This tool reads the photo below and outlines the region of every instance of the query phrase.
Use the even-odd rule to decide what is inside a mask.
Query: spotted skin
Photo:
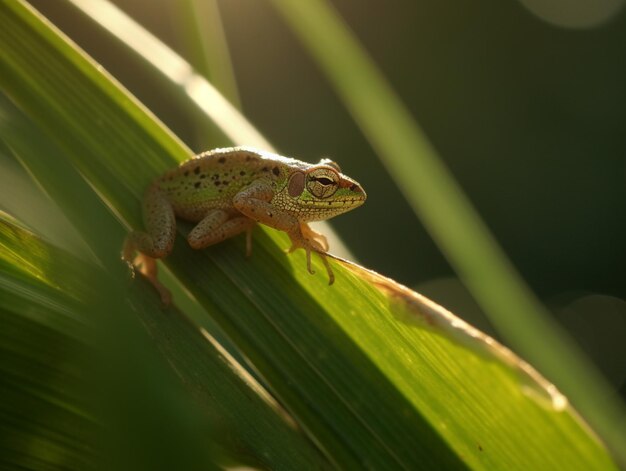
[[[311,274],[310,253],[318,252],[326,267],[331,285],[335,279],[324,253],[329,250],[326,238],[309,227],[308,222],[325,220],[360,206],[366,200],[366,194],[357,182],[342,174],[337,164],[327,159],[313,164],[246,147],[215,149],[198,155],[154,180],[145,192],[142,207],[146,231],[134,231],[129,234],[124,244],[123,258],[139,268],[157,288],[165,305],[171,302],[170,293],[158,282],[155,259],[166,257],[173,248],[176,232],[176,217],[196,224],[187,237],[190,246],[195,249],[201,249],[241,233],[247,232],[247,254],[251,253],[251,230],[257,222],[286,232],[293,242],[289,252],[301,247],[307,252],[307,268]],[[140,254],[133,259],[136,250]]]

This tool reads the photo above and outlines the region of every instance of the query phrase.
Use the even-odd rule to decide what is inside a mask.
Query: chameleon
[[[196,224],[186,238],[192,249],[202,249],[246,231],[246,253],[250,257],[252,249],[251,231],[257,222],[287,233],[292,243],[288,253],[302,247],[306,252],[308,273],[314,274],[311,265],[311,252],[318,253],[326,268],[330,286],[334,281],[334,274],[325,255],[329,248],[326,238],[309,227],[308,222],[326,220],[362,205],[366,199],[366,194],[359,183],[342,173],[338,164],[325,158],[314,164],[247,147],[232,147],[215,149],[196,155],[155,179],[145,191],[142,202],[143,219],[146,231],[131,231],[123,245],[122,258],[145,275],[159,293],[164,305],[171,303],[171,293],[158,281],[156,260],[166,257],[173,249],[176,232],[176,217]]]

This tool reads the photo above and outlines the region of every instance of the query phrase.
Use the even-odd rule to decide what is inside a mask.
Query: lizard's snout
[[[351,192],[355,194],[360,199],[364,201],[367,197],[366,193],[363,189],[358,183],[355,182],[351,184],[349,188]]]

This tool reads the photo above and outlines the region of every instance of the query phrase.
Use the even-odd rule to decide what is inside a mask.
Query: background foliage
[[[623,337],[625,318],[624,297],[624,177],[624,132],[617,123],[623,122],[624,96],[621,86],[626,71],[618,60],[624,37],[624,15],[618,13],[602,25],[587,29],[562,29],[537,18],[517,3],[483,2],[465,6],[421,5],[410,2],[386,2],[384,6],[353,9],[349,3],[337,1],[336,5],[390,78],[527,280],[594,358],[610,380],[623,394],[626,369]],[[394,185],[312,64],[274,13],[263,2],[233,1],[220,4],[244,111],[282,152],[313,160],[323,153],[337,158],[348,173],[361,180],[370,195],[369,212],[359,211],[338,219],[335,225],[361,262],[416,288],[462,315],[481,315],[397,192]],[[211,137],[188,121],[186,112],[154,82],[145,79],[130,57],[63,3],[33,2],[40,9],[126,85],[196,151],[224,144],[218,134]],[[186,45],[175,3],[163,2],[151,9],[143,2],[118,2],[192,61],[197,60]],[[491,328],[475,317],[485,330]]]

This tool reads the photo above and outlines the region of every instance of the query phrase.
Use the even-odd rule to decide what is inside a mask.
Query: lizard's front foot
[[[306,252],[307,262],[307,269],[311,275],[316,273],[311,266],[311,251],[316,252],[324,264],[326,268],[329,279],[329,285],[333,285],[335,277],[325,254],[328,250],[328,244],[325,236],[312,230],[306,223],[301,223],[297,230],[288,233],[292,242],[292,246],[287,251],[289,254],[299,248],[303,248]]]

